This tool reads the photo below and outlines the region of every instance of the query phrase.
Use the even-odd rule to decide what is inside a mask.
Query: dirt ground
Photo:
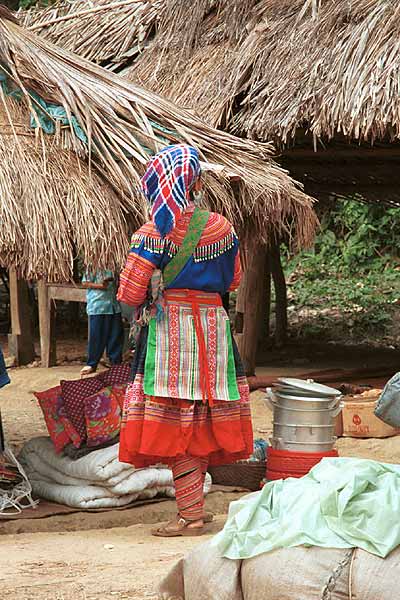
[[[174,502],[169,501],[153,505],[103,513],[78,513],[36,520],[8,522],[0,524],[1,542],[0,569],[1,597],[13,600],[102,600],[127,598],[137,600],[156,597],[156,585],[177,559],[200,542],[197,538],[159,539],[150,536],[150,531],[155,522],[168,519],[175,512]],[[51,369],[33,368],[11,369],[12,384],[0,392],[1,406],[6,438],[9,444],[18,449],[28,438],[47,434],[42,415],[31,392],[45,389],[57,384],[60,379],[73,379],[79,377],[80,364],[74,364]],[[338,441],[340,455],[366,457],[388,462],[400,462],[400,436],[382,440],[371,439],[363,440],[343,438]],[[262,392],[254,392],[252,396],[253,421],[256,437],[268,438],[271,431],[271,414],[264,404]],[[210,527],[208,535],[212,535],[223,526],[229,502],[239,494],[209,494],[207,502],[209,508],[217,513],[217,519]],[[287,376],[304,372],[304,366],[284,371]],[[269,370],[268,374],[281,374],[283,369]]]

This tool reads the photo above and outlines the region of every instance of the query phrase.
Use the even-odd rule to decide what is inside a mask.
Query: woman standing
[[[197,151],[189,145],[169,146],[153,157],[142,180],[143,189],[151,209],[151,220],[134,234],[130,253],[121,276],[118,300],[131,306],[140,307],[145,303],[151,281],[152,301],[148,326],[142,327],[133,366],[133,379],[126,393],[120,440],[120,461],[142,467],[157,463],[169,464],[173,472],[179,514],[175,520],[152,533],[159,536],[198,535],[202,533],[205,521],[212,520],[212,515],[204,513],[203,484],[208,465],[227,464],[249,457],[253,450],[253,443],[248,386],[230,328],[229,319],[222,305],[221,295],[238,287],[241,274],[238,241],[232,226],[223,216],[200,209],[192,202],[201,195],[200,163]]]

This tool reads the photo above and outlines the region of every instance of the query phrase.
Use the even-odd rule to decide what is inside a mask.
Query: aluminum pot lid
[[[333,388],[320,384],[316,383],[311,380],[305,380],[293,378],[278,378],[278,383],[291,388],[295,391],[296,389],[310,393],[312,393],[314,397],[319,396],[326,396],[330,397],[335,396],[340,396],[341,392]]]
[[[287,395],[308,398],[314,397],[315,393],[314,391],[309,391],[303,390],[289,386],[281,385],[277,383],[272,385],[272,389],[273,393],[282,395],[286,397]],[[336,396],[325,397],[327,400],[336,398]]]
[[[301,401],[306,405],[309,403],[315,402],[322,406],[325,406],[325,410],[330,410],[336,407],[339,402],[341,397],[335,396],[325,396],[319,395],[318,397],[312,396],[301,396],[297,395],[295,390],[293,390],[293,396],[286,393],[274,392],[275,397],[277,398],[277,402],[274,406],[279,406],[284,409],[286,408],[285,406],[280,404],[279,400],[285,401],[285,400],[298,402]]]

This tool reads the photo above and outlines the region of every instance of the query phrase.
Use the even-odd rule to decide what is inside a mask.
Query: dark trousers
[[[124,335],[121,314],[107,314],[105,315],[89,315],[89,322],[88,358],[87,365],[96,368],[105,350],[112,365],[122,363],[122,356]]]

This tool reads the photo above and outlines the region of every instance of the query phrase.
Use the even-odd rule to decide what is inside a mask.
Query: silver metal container
[[[318,426],[286,424],[277,422],[274,422],[273,429],[273,436],[278,439],[280,438],[288,442],[315,443],[327,443],[331,442],[334,435],[335,425],[316,425]]]
[[[279,404],[280,408],[298,409],[305,410],[303,409],[314,410],[329,410],[335,408],[338,404],[341,397],[323,397],[325,398],[298,396],[285,394],[281,392],[273,392],[270,388],[267,391],[267,397],[269,397],[274,404]]]
[[[334,447],[337,438],[333,437],[329,442],[312,442],[287,441],[280,438],[270,437],[269,441],[273,449],[293,451],[297,452],[312,453],[322,453],[331,451]]]
[[[335,430],[335,419],[339,414],[344,406],[342,402],[340,393],[336,390],[308,382],[304,382],[306,389],[301,389],[302,384],[301,380],[293,380],[297,386],[290,394],[275,387],[274,391],[267,389],[266,403],[273,412],[273,428],[272,447],[277,449],[292,450],[302,452],[326,452],[332,450],[337,438],[334,436]],[[326,390],[330,390],[332,395],[328,396]],[[281,388],[290,388],[282,383]],[[320,387],[324,393],[320,395]]]
[[[279,395],[271,394],[266,400],[267,405],[273,412],[274,418],[274,422],[290,425],[328,426],[333,424],[335,419],[340,413],[344,405],[340,400],[340,398],[336,399],[334,404],[330,407],[326,408],[311,408],[312,404],[301,403],[297,401],[294,408],[286,406],[286,402],[281,403]]]
[[[304,380],[293,378],[279,378],[277,382],[273,385],[277,390],[288,391],[294,395],[307,395],[317,397],[332,397],[341,396],[341,392],[338,390],[322,384],[315,383],[312,379]]]

